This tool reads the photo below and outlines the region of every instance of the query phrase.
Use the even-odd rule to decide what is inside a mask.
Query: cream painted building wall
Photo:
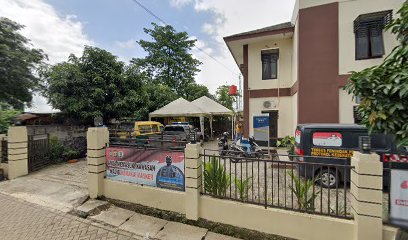
[[[339,89],[339,123],[343,123],[346,124],[350,123],[354,123],[353,108],[356,104],[357,105],[355,101],[352,96],[348,94],[345,90],[341,89]]]
[[[339,2],[339,75],[348,74],[352,71],[359,71],[365,68],[377,65],[383,62],[384,58],[361,60],[355,60],[355,38],[353,26],[354,21],[359,15],[386,10],[393,10],[394,18],[396,13],[402,5],[403,0],[297,0],[295,6],[291,22],[294,26],[294,34],[283,39],[256,40],[248,44],[248,55],[249,67],[248,71],[249,79],[248,85],[250,90],[282,88],[290,88],[298,79],[298,15],[299,9],[307,8],[335,2]],[[298,114],[298,93],[290,97],[281,97],[280,106],[275,110],[279,110],[278,129],[278,137],[283,137],[287,135],[292,135],[297,124]],[[261,51],[272,48],[279,48],[278,73],[278,79],[270,80],[262,80],[262,72]],[[339,123],[354,123],[353,108],[356,104],[351,95],[339,87]],[[277,101],[276,97],[269,98],[250,98],[249,109],[249,113],[250,135],[253,135],[253,116],[261,115],[264,101]],[[388,32],[383,32],[385,52],[385,58],[398,43],[393,35]]]
[[[396,13],[402,6],[403,0],[354,0],[350,1],[340,1],[339,6],[339,74],[348,74],[352,71],[359,71],[372,66],[381,64],[386,56],[391,52],[394,47],[398,45],[396,38],[389,32],[385,30],[383,33],[385,53],[384,58],[361,60],[355,60],[355,36],[353,28],[353,22],[359,15],[369,13],[387,10],[393,10],[394,18]]]
[[[264,89],[279,88],[290,88],[293,83],[291,75],[292,75],[292,52],[293,46],[291,36],[290,38],[260,41],[261,42],[252,43],[248,45],[248,52],[249,70],[248,68],[249,81],[248,85],[250,90]],[[262,80],[262,70],[261,51],[269,49],[275,49],[277,48],[279,49],[278,70],[278,79]]]
[[[269,98],[253,98],[249,100],[249,115],[250,136],[254,136],[253,121],[253,117],[256,116],[268,115],[266,114],[262,114],[262,111],[267,110],[278,110],[279,115],[278,122],[278,136],[279,138],[294,134],[293,113],[292,109],[293,105],[292,106],[293,97],[279,97],[279,101],[277,97],[273,97]],[[262,106],[264,101],[271,101],[276,103],[276,108],[266,109]]]
[[[291,97],[292,99],[292,131],[289,135],[293,136],[294,134],[294,132],[298,123],[298,94],[296,93]]]

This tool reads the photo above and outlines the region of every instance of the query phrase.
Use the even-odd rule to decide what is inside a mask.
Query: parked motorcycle
[[[258,144],[255,142],[255,138],[251,137],[247,140],[241,140],[239,145],[234,143],[228,144],[228,134],[224,133],[222,137],[218,140],[219,152],[220,156],[226,156],[230,157],[232,163],[237,163],[240,159],[245,158],[262,158],[265,156],[264,155]]]
[[[226,154],[229,149],[228,140],[228,133],[226,132],[224,132],[222,137],[218,139],[218,145],[220,157],[221,156],[227,155]]]

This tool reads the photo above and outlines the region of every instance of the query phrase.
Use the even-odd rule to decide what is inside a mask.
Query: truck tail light
[[[297,155],[304,156],[304,150],[303,150],[299,148],[295,147],[295,152]]]
[[[304,150],[303,150],[299,148],[295,147],[295,154],[300,156],[304,156]],[[304,158],[302,157],[296,157],[296,160],[300,162],[304,162]]]

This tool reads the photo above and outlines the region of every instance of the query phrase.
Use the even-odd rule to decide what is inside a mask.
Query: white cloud
[[[170,0],[170,4],[175,7],[180,8],[193,2],[193,0]]]
[[[70,54],[81,55],[83,50],[84,45],[94,45],[93,41],[84,33],[83,24],[77,20],[75,16],[71,15],[62,16],[53,7],[42,0],[0,0],[0,16],[8,18],[25,26],[21,33],[25,36],[30,39],[33,47],[43,49],[48,56],[50,65],[62,61],[66,61]],[[35,96],[33,103],[33,109],[40,111],[47,111],[52,109],[47,103],[45,99]]]
[[[202,26],[202,31],[210,35],[214,34],[215,32],[215,26],[212,24],[208,23],[204,23]]]
[[[126,41],[121,42],[123,41],[118,41],[117,40],[116,45],[119,47],[123,49],[131,49],[135,48],[137,44],[135,39],[130,39]]]
[[[194,0],[194,9],[198,12],[206,12],[211,13],[213,17],[201,25],[201,31],[210,36],[210,41],[207,41],[207,46],[211,46],[213,52],[212,56],[218,60],[216,61],[202,53],[195,51],[192,53],[202,62],[201,71],[197,76],[197,81],[204,84],[209,87],[210,91],[214,92],[219,85],[228,84],[233,84],[238,85],[239,70],[228,49],[222,37],[234,34],[285,22],[290,21],[295,1],[293,0],[266,0],[248,1],[226,0]]]
[[[83,30],[83,25],[72,15],[62,16],[57,13],[53,7],[41,0],[32,0],[28,1],[22,0],[0,0],[0,16],[4,16],[25,26],[21,33],[30,39],[35,48],[40,48],[44,50],[48,56],[50,64],[66,60],[69,54],[73,53],[77,55],[81,54],[83,49],[84,45],[92,45],[93,43],[86,35]]]

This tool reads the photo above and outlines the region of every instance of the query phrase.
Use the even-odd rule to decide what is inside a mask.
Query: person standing
[[[236,135],[234,140],[234,144],[236,144],[239,139],[241,142],[243,135],[243,126],[242,121],[238,120],[236,124],[235,129]]]

